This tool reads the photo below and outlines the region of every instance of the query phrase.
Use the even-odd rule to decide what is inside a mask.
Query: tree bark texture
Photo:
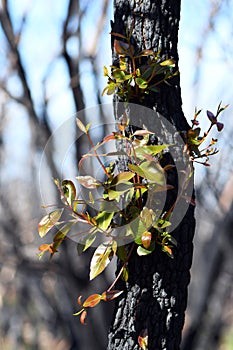
[[[187,289],[190,279],[190,269],[192,261],[193,246],[192,242],[195,228],[194,207],[190,206],[179,225],[172,233],[178,244],[174,254],[174,259],[169,258],[158,246],[153,253],[144,257],[137,256],[136,252],[132,254],[128,264],[129,278],[127,282],[119,281],[117,288],[125,291],[116,302],[114,317],[109,334],[108,350],[139,350],[138,336],[147,330],[148,334],[148,350],[180,350],[181,335],[184,322],[184,317],[187,301]],[[126,29],[133,27],[132,42],[137,50],[150,49],[156,51],[161,50],[162,58],[173,58],[178,63],[177,43],[180,12],[180,0],[131,0],[114,0],[114,20],[111,31],[125,35]],[[180,88],[179,75],[170,80],[170,86],[165,84],[161,85],[160,94],[151,94],[144,100],[142,104],[159,112],[180,131],[186,131],[189,127],[183,114]],[[117,64],[118,57],[113,52],[113,65]]]

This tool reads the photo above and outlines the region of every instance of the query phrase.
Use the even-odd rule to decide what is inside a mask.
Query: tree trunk
[[[148,350],[176,350],[180,348],[181,337],[187,300],[187,289],[190,278],[189,270],[191,266],[193,246],[192,241],[195,227],[194,206],[189,206],[188,210],[177,228],[172,233],[178,243],[177,248],[174,253],[174,260],[167,256],[158,245],[152,254],[144,257],[137,256],[136,252],[132,254],[128,264],[129,278],[127,282],[119,281],[117,288],[125,291],[116,302],[114,317],[109,334],[108,350],[133,350],[140,349],[138,338],[144,332],[148,332]],[[114,20],[111,31],[125,35],[126,29],[133,27],[132,41],[138,50],[149,49],[156,51],[161,50],[162,58],[172,58],[178,63],[177,43],[178,39],[178,29],[180,13],[180,1],[168,0],[144,0],[138,1],[114,0]],[[160,94],[151,94],[143,101],[143,105],[154,109],[162,114],[179,131],[186,131],[189,127],[182,111],[179,76],[175,76],[170,82],[170,86],[165,84],[161,85]],[[117,65],[117,56],[113,53],[113,64]]]

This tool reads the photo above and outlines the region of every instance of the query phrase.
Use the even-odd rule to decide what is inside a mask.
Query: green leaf
[[[46,215],[41,219],[38,225],[38,230],[40,237],[44,237],[52,227],[54,227],[58,222],[62,214],[63,210],[64,209],[57,209]]]
[[[123,81],[127,79],[125,79],[125,75],[124,71],[123,71],[120,69],[117,69],[113,70],[112,74],[113,78],[117,81],[115,82],[123,82]]]
[[[144,173],[140,166],[134,164],[130,164],[129,163],[128,168],[137,174],[141,177],[144,178]]]
[[[144,155],[147,154],[152,155],[156,155],[160,153],[172,145],[166,144],[162,144],[164,145],[154,145],[138,147],[135,150],[137,158],[138,156],[140,159],[144,159]]]
[[[146,226],[143,222],[139,216],[138,218],[134,220],[130,223],[129,228],[133,234],[134,238],[135,237],[134,241],[138,244],[142,244],[141,237],[144,232],[147,231],[147,227]]]
[[[95,189],[101,185],[98,183],[96,179],[91,176],[87,175],[83,176],[77,176],[76,178],[81,185],[89,189]]]
[[[90,232],[85,239],[84,248],[83,247],[83,252],[87,250],[94,242],[96,238],[96,228],[95,231]],[[93,229],[94,228],[90,229],[93,230]]]
[[[144,178],[157,183],[157,184],[164,185],[165,183],[165,179],[164,174],[160,165],[154,162],[148,161],[144,162],[143,162],[140,167],[144,174]]]
[[[175,61],[171,59],[168,59],[160,63],[161,66],[167,66],[173,68],[171,67],[175,67]]]
[[[112,181],[111,185],[118,185],[116,184],[124,183],[128,181],[134,177],[135,175],[134,173],[130,172],[123,172],[119,173],[117,176],[116,175]]]
[[[158,229],[163,229],[171,225],[172,224],[168,221],[163,219],[159,219],[153,226]]]
[[[73,222],[68,222],[58,231],[53,240],[54,241],[53,245],[53,249],[56,250],[61,244],[71,229],[72,227],[75,223]]]
[[[129,277],[129,274],[128,267],[124,267],[123,270],[121,277],[122,277],[123,281],[127,282]]]
[[[140,245],[137,249],[137,253],[139,256],[143,256],[151,254],[154,251],[155,247],[155,242],[153,241],[148,249],[146,249],[141,246]]]
[[[117,85],[115,83],[111,82],[112,83],[108,84],[107,89],[106,88],[107,95],[111,95],[111,94],[115,93],[115,92]]]
[[[144,207],[140,214],[141,219],[144,224],[148,230],[149,229],[150,229],[155,219],[156,215],[153,210],[146,207]]]
[[[146,161],[142,163],[141,164],[140,166],[132,164],[129,165],[129,169],[135,172],[141,177],[146,179],[157,183],[161,185],[164,185],[165,178],[164,177],[163,170],[162,172],[160,165],[155,162],[150,161]]]
[[[111,221],[114,215],[114,212],[110,212],[102,211],[103,212],[99,212],[97,216],[94,217],[94,218],[96,221],[98,228],[99,228],[104,231],[106,231],[110,225],[111,223]]]
[[[148,85],[147,81],[141,78],[141,77],[137,77],[139,78],[135,78],[137,79],[135,80],[137,85],[138,85],[140,89],[146,89]]]
[[[105,65],[103,69],[104,71],[104,76],[109,76],[108,70],[106,66]]]
[[[117,250],[116,254],[119,259],[124,262],[126,261],[127,257],[127,251],[125,247],[126,246],[119,246],[117,249]]]
[[[108,194],[109,200],[114,200],[119,201],[121,196],[128,191],[130,192],[130,196],[131,194],[131,190],[133,187],[133,183],[129,182],[124,182],[126,183],[118,183],[115,190],[115,186],[114,188],[109,188],[108,190]]]
[[[82,309],[76,313],[73,314],[73,316],[77,316],[81,314],[84,310],[85,309]]]
[[[147,65],[142,68],[144,68],[142,72],[142,78],[145,80],[149,79],[151,76],[153,72],[154,74],[155,68],[152,66],[147,66]]]
[[[104,243],[98,246],[94,253],[94,254],[91,260],[90,269],[90,280],[92,280],[96,277],[102,272],[103,272],[110,262],[113,253],[111,243],[107,242],[109,243]]]
[[[148,86],[148,90],[149,90],[153,92],[158,93],[160,91],[159,87],[153,86],[149,87]]]
[[[61,185],[62,187],[63,192],[70,207],[75,199],[76,195],[76,189],[74,183],[70,180],[64,180]]]

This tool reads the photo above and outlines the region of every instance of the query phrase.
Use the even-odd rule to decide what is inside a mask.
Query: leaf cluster
[[[218,106],[215,114],[208,110],[206,113],[210,123],[208,130],[201,135],[201,129],[199,126],[199,122],[198,118],[202,110],[195,110],[194,116],[191,121],[192,125],[191,129],[187,132],[185,136],[186,140],[186,147],[190,155],[190,160],[195,162],[200,163],[206,166],[210,166],[209,162],[209,157],[214,155],[218,153],[218,149],[215,146],[218,140],[214,138],[203,147],[204,142],[207,141],[207,138],[212,130],[213,127],[216,126],[218,132],[222,131],[224,127],[224,124],[218,120],[219,115],[228,107],[228,105],[222,106],[221,101]]]
[[[117,279],[121,277],[127,282],[128,276],[127,264],[132,252],[136,248],[138,256],[144,256],[152,253],[157,243],[172,259],[173,255],[172,248],[176,243],[167,230],[170,225],[169,221],[162,217],[162,210],[152,210],[144,201],[145,195],[150,191],[155,195],[159,192],[167,191],[170,187],[166,183],[166,169],[162,168],[159,162],[164,153],[171,145],[166,144],[148,145],[149,136],[153,133],[145,129],[136,131],[132,134],[125,135],[122,124],[119,125],[119,131],[106,136],[101,143],[94,146],[89,133],[89,126],[85,127],[81,121],[77,119],[77,125],[87,136],[92,147],[92,152],[84,155],[78,164],[81,171],[86,158],[95,157],[101,165],[105,178],[101,180],[89,175],[83,175],[77,176],[79,186],[75,186],[71,180],[63,180],[53,179],[60,193],[61,203],[53,210],[42,218],[37,226],[40,237],[45,237],[52,229],[56,229],[52,243],[42,244],[39,248],[41,258],[45,252],[49,252],[51,259],[59,247],[69,234],[72,228],[76,228],[77,224],[86,225],[86,230],[75,234],[79,238],[78,253],[84,252],[96,242],[100,234],[106,238],[95,250],[90,263],[90,280],[96,278],[109,264],[114,256],[118,256],[122,263],[122,268]],[[101,159],[114,155],[119,156],[125,155],[129,160],[128,170],[120,173],[115,173],[115,167],[110,163],[107,167]],[[127,152],[111,152],[103,154],[98,153],[99,147],[113,140],[124,142]],[[93,307],[103,300],[103,295],[94,294],[82,304],[82,310],[75,315],[80,315],[81,322],[84,323],[88,307]],[[88,192],[88,199],[84,200],[78,191],[78,187]],[[133,244],[129,253],[124,244],[125,238]],[[113,293],[112,289],[116,280],[108,291],[107,297]],[[64,212],[68,213],[68,219],[61,220]],[[91,205],[93,209],[91,215],[87,208]],[[98,197],[93,195],[93,191],[98,193]],[[119,295],[119,290],[114,296]]]
[[[114,39],[114,49],[119,58],[119,66],[111,66],[111,71],[109,72],[108,68],[104,66],[104,74],[108,79],[107,85],[102,92],[108,95],[117,94],[123,102],[127,102],[135,100],[143,100],[144,97],[151,92],[159,92],[159,85],[163,82],[167,83],[169,79],[179,73],[174,71],[175,65],[175,61],[171,59],[164,60],[160,57],[160,53],[145,49],[145,50],[136,53],[133,44],[132,46],[130,35],[126,36],[112,32],[111,34],[118,39]]]

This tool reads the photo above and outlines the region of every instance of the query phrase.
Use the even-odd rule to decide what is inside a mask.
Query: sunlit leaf
[[[162,66],[175,67],[175,61],[171,59],[167,59],[169,60],[166,60],[160,63],[160,66]]]
[[[96,238],[96,228],[93,229],[93,226],[85,235],[84,239],[78,243],[78,247],[77,248],[79,253],[85,252],[94,242]]]
[[[68,222],[60,229],[59,230],[55,236],[53,240],[54,241],[53,246],[54,252],[56,252],[58,247],[59,247],[70,231],[72,227],[75,223],[73,222]],[[53,256],[53,253],[52,254]]]
[[[155,155],[160,153],[166,149],[171,145],[168,144],[165,144],[161,145],[152,145],[140,147],[137,147],[135,150],[137,157],[141,158],[139,159],[144,159],[144,154],[148,154]]]
[[[143,130],[145,129],[141,130],[136,130],[133,134],[132,136],[143,136],[147,135],[154,134],[154,133],[147,130]]]
[[[114,215],[114,212],[110,212],[102,211],[103,212],[99,212],[97,216],[95,216],[95,218],[98,228],[99,228],[104,231],[106,231],[108,228]]]
[[[123,280],[123,281],[127,282],[129,277],[129,273],[128,268],[127,266],[123,268],[123,271],[121,277]]]
[[[163,247],[162,245],[162,251],[164,251],[169,257],[174,258],[174,256],[172,250],[169,246],[164,245]]]
[[[73,314],[73,316],[77,316],[81,314],[84,310],[83,307],[81,310]]]
[[[62,214],[63,210],[64,209],[57,209],[44,216],[40,221],[38,225],[38,230],[40,237],[44,237],[52,227],[54,227],[58,222]]]
[[[147,350],[148,348],[148,330],[146,329],[142,331],[138,337],[138,343],[141,349],[143,350]]]
[[[90,308],[94,307],[99,304],[100,300],[101,302],[102,296],[99,294],[94,294],[90,296],[83,302],[83,307],[86,308]]]
[[[141,77],[137,77],[139,78],[135,78],[137,79],[135,80],[137,85],[138,85],[140,89],[146,89],[148,85],[147,81],[141,78]]]
[[[79,296],[77,299],[78,304],[81,306],[82,306],[82,301],[81,300],[82,296]]]
[[[123,182],[118,183],[117,185],[112,188],[109,188],[108,190],[108,194],[109,200],[114,200],[119,201],[122,195],[129,191],[133,188],[133,183],[129,182],[126,181],[125,183]],[[133,175],[134,177],[134,174]]]
[[[123,293],[123,291],[117,290],[109,290],[111,291],[106,291],[102,293],[101,298],[102,300],[106,301],[110,301],[115,299]]]
[[[144,232],[147,231],[147,228],[145,224],[141,219],[139,216],[138,218],[132,221],[129,225],[128,231],[130,229],[132,232],[135,239],[134,238],[135,243],[139,244],[143,243],[141,241],[141,237]]]
[[[144,248],[147,249],[150,247],[152,235],[151,232],[147,231],[146,231],[142,234],[141,239],[141,241]]]
[[[117,185],[121,183],[124,183],[128,181],[134,177],[135,175],[134,173],[130,172],[123,172],[119,173],[116,177],[115,176],[112,182],[112,185]]]
[[[104,71],[104,76],[109,76],[108,70],[106,66],[105,65],[103,69]]]
[[[169,226],[171,226],[171,222],[168,221],[163,219],[160,219],[154,223],[153,226],[158,229],[163,229]]]
[[[87,132],[86,127],[85,126],[79,118],[76,118],[76,122],[79,129],[86,134]]]
[[[85,320],[87,316],[87,311],[85,310],[81,313],[80,320],[81,324],[83,325],[87,324],[85,322]]]
[[[76,189],[74,183],[70,180],[64,180],[61,185],[62,187],[63,192],[70,207],[75,199],[76,195]]]
[[[114,93],[116,89],[117,85],[113,82],[112,81],[109,85],[108,83],[107,91],[106,89],[107,95],[110,95]]]
[[[153,161],[144,161],[146,162],[142,162],[140,166],[132,164],[129,165],[129,169],[135,172],[140,176],[146,179],[154,182],[158,184],[163,185],[165,180],[163,172],[163,170],[160,165],[156,163]]]
[[[116,81],[117,82],[122,82],[126,80],[128,78],[125,78],[125,72],[120,69],[115,69],[114,71],[113,69],[112,75]]]
[[[143,248],[145,247],[139,246],[137,249],[137,253],[139,256],[143,256],[151,254],[154,251],[155,245],[154,241],[153,241],[148,249]]]
[[[50,247],[50,244],[43,244],[41,245],[40,245],[38,249],[43,252],[48,251]]]
[[[111,243],[104,243],[100,245],[99,245],[95,251],[93,256],[91,260],[90,269],[90,280],[94,279],[97,276],[107,267],[111,260],[110,260],[112,257],[112,252],[113,254]]]
[[[91,176],[87,175],[83,176],[78,176],[76,177],[79,183],[83,186],[89,189],[93,189],[97,188],[100,184],[98,183],[96,179]]]

